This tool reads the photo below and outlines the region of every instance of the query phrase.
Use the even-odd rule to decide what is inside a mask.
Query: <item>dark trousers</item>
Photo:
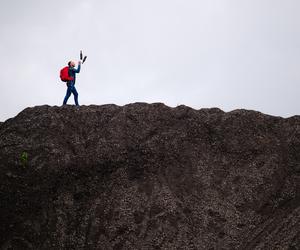
[[[66,95],[63,102],[64,106],[66,104],[71,94],[75,95],[74,96],[74,99],[76,106],[79,106],[78,99],[78,93],[74,85],[75,84],[70,83],[69,85],[68,83],[68,87],[67,90]]]

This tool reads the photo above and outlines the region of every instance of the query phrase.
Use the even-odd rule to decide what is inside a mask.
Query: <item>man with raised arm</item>
[[[78,62],[78,66],[76,70],[75,66],[75,62],[74,61],[70,61],[68,64],[69,67],[68,72],[69,76],[71,80],[69,80],[66,82],[67,86],[67,90],[66,95],[63,102],[63,105],[66,105],[69,98],[72,93],[73,93],[76,106],[79,106],[78,99],[78,93],[75,87],[76,78],[76,74],[80,72],[81,66],[81,61]]]

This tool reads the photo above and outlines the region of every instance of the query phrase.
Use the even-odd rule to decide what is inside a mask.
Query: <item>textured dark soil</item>
[[[266,115],[255,111],[237,110],[226,113],[218,109],[207,109],[195,110],[185,106],[171,108],[159,103],[154,104],[136,103],[121,107],[113,105],[75,107],[71,106],[57,107],[43,106],[26,109],[14,118],[0,124],[0,249],[214,249],[282,249],[293,250],[300,249],[300,116],[285,119]],[[27,153],[27,159],[20,160],[23,153]]]

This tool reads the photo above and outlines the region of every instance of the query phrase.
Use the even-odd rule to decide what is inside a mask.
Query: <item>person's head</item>
[[[73,68],[74,66],[75,68],[75,62],[73,61],[69,61],[68,64],[68,66]]]

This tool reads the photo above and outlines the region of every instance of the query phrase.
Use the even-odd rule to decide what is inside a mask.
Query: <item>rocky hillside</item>
[[[114,105],[76,107],[72,106],[58,107],[43,106],[26,109],[17,116],[0,124],[0,249],[208,249],[286,249],[293,250],[300,249],[300,116],[287,119],[265,115],[256,111],[238,110],[226,113],[218,109],[207,109],[195,110],[185,106],[171,108],[159,103],[155,104],[136,103],[121,107]]]

